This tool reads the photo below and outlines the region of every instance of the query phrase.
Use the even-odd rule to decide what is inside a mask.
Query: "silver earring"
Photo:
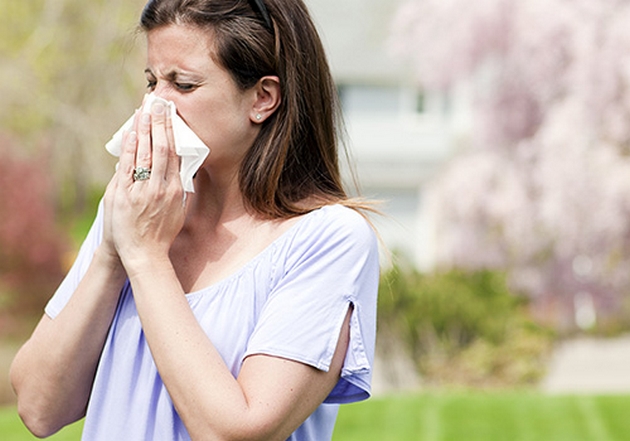
[[[257,121],[260,121],[262,119],[262,115],[260,114],[256,114],[255,118],[256,118]]]

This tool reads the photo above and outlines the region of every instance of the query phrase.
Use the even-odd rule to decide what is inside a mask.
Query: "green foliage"
[[[425,380],[442,384],[459,384],[487,386],[508,384],[515,385],[535,382],[544,372],[543,365],[551,343],[551,334],[527,320],[525,300],[511,293],[503,274],[486,270],[471,272],[456,270],[423,274],[407,266],[396,265],[382,276],[379,300],[379,328],[384,339],[399,338],[404,341]]]
[[[49,173],[63,189],[67,189],[79,212],[83,210],[89,196],[88,192],[95,186],[103,187],[113,173],[114,159],[102,148],[108,139],[140,103],[144,82],[142,48],[143,37],[136,38],[135,28],[144,0],[96,0],[88,2],[80,0],[5,0],[0,3],[0,124],[0,130],[18,138],[23,149],[36,156],[44,144],[51,160]]]

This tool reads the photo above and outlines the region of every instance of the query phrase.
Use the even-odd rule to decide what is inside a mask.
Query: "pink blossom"
[[[447,90],[464,80],[476,86],[473,101],[474,125],[466,151],[454,159],[430,189],[440,199],[439,254],[439,264],[509,269],[514,285],[535,299],[534,308],[561,304],[554,319],[564,323],[572,312],[572,298],[579,292],[590,292],[602,317],[618,314],[630,283],[630,130],[630,1],[624,0],[410,0],[402,6],[392,28],[391,50],[412,62],[419,83],[427,89]],[[576,271],[575,262],[589,262],[583,275]]]

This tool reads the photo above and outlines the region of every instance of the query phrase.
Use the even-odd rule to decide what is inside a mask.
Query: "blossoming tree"
[[[593,326],[596,312],[601,319],[624,319],[630,286],[630,68],[630,0],[409,0],[401,6],[393,27],[392,44],[395,51],[413,64],[419,83],[428,90],[449,91],[462,82],[473,85],[472,110],[473,121],[466,145],[434,183],[432,191],[439,203],[439,264],[474,268],[485,267],[508,269],[515,287],[530,296],[536,314],[564,328]]]

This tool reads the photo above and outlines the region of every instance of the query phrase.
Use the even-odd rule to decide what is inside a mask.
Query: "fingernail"
[[[164,111],[164,105],[160,102],[154,102],[152,106],[152,113],[157,114],[162,114]]]
[[[151,118],[149,113],[143,113],[141,117],[141,121],[144,126],[149,125],[150,121]]]
[[[129,133],[128,138],[128,142],[131,143],[135,143],[137,139],[137,133],[134,131],[133,131]]]

